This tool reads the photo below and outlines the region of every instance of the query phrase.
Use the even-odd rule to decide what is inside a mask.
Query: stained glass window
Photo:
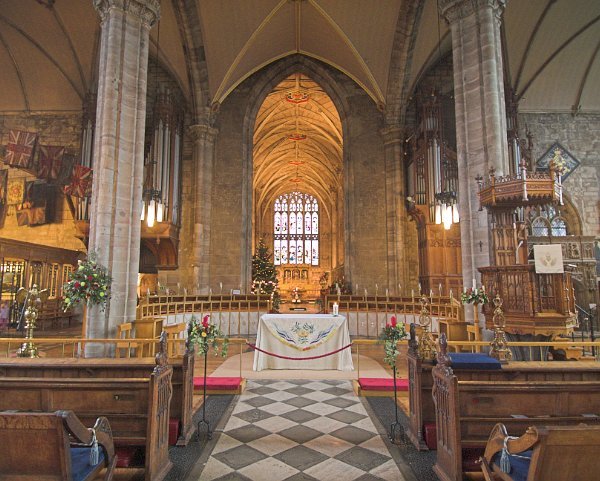
[[[274,265],[291,264],[300,264],[319,265],[319,214],[318,201],[313,196],[300,192],[291,192],[280,196],[275,202],[274,207]]]

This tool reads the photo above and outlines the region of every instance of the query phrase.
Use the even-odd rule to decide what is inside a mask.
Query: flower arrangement
[[[92,305],[99,305],[103,311],[109,298],[112,279],[105,267],[97,264],[95,252],[90,252],[86,260],[79,260],[77,269],[70,273],[68,282],[63,285],[63,308],[66,310],[83,302]]]
[[[384,342],[384,362],[390,366],[395,368],[397,358],[400,353],[397,342],[407,337],[407,334],[403,323],[398,323],[396,317],[397,316],[392,316],[389,323],[382,329],[382,333],[380,337]]]
[[[480,289],[474,288],[469,288],[464,291],[461,295],[461,300],[463,304],[485,304],[489,303],[489,298],[485,291],[485,287],[483,285]]]
[[[200,323],[198,317],[192,316],[188,325],[188,339],[198,347],[198,353],[202,355],[206,355],[211,347],[215,350],[215,356],[219,354],[218,338],[224,338],[223,343],[220,349],[220,353],[222,357],[226,357],[228,350],[228,338],[223,335],[223,334],[216,325],[210,322],[210,315],[205,315]]]

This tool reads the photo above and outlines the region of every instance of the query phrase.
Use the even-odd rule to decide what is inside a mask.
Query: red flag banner
[[[39,158],[36,175],[41,179],[46,179],[50,181],[55,181],[58,179],[61,169],[63,157],[65,152],[65,148],[61,146],[52,146],[40,145]]]
[[[93,170],[87,167],[77,164],[73,169],[70,183],[64,187],[64,193],[78,197],[88,197],[91,195]]]
[[[35,146],[38,134],[34,133],[16,130],[11,130],[9,133],[9,140],[6,148],[5,163],[13,167],[27,169],[31,168]]]

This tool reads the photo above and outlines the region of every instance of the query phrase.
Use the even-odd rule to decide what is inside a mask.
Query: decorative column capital
[[[206,124],[196,124],[188,126],[188,133],[192,139],[195,143],[200,142],[208,142],[213,143],[215,140],[219,130]]]
[[[450,25],[460,20],[468,17],[481,8],[488,7],[494,10],[497,16],[500,16],[506,4],[506,0],[439,0],[439,7],[440,13]]]
[[[102,23],[106,20],[110,13],[110,11],[115,9],[120,10],[124,13],[136,16],[149,28],[153,26],[160,18],[160,0],[93,0],[94,6],[100,15]]]

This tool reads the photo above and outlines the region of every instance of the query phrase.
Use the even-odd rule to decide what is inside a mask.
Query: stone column
[[[140,223],[142,192],[149,30],[159,17],[160,0],[93,0],[101,19],[101,35],[98,90],[94,150],[94,173],[89,248],[97,252],[98,262],[107,267],[113,279],[109,305],[105,313],[93,309],[88,318],[87,335],[92,338],[115,337],[117,324],[134,320],[137,300],[136,291],[139,266],[140,238]],[[105,355],[100,346],[91,346],[86,355]]]
[[[506,122],[500,30],[501,15],[505,4],[505,0],[440,0],[440,12],[450,24],[452,38],[458,169],[459,173],[459,205],[461,236],[463,283],[469,288],[475,278],[480,285],[477,268],[490,265],[489,230],[486,211],[479,211],[478,190],[475,178],[478,174],[487,175],[490,167],[494,167],[500,175],[509,173],[506,131]]]
[[[390,294],[401,295],[398,291],[398,283],[406,288],[410,278],[406,261],[405,224],[407,217],[405,198],[405,183],[403,155],[403,129],[398,126],[390,126],[382,130],[384,146],[386,177],[385,191],[386,195],[386,214],[388,286]]]
[[[210,280],[209,275],[211,239],[212,182],[213,178],[213,167],[215,156],[215,142],[218,130],[210,126],[209,121],[189,126],[189,133],[193,140],[193,160],[196,171],[195,186],[193,244],[191,260],[192,268],[192,284],[193,288],[204,294],[208,293]]]

